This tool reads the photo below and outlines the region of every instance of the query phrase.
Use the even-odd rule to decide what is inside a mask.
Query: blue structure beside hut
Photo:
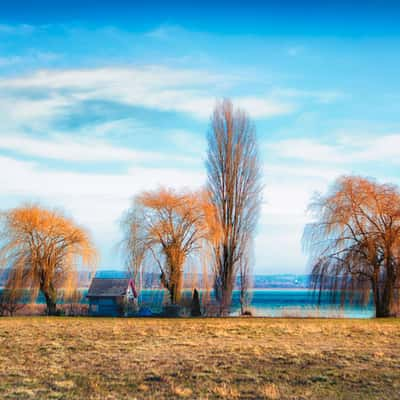
[[[122,277],[111,277],[105,274],[99,276],[97,275],[92,281],[88,291],[87,297],[89,301],[89,316],[108,316],[115,317],[124,316],[125,314],[126,305],[134,302],[134,300],[137,296],[133,280],[126,276]]]

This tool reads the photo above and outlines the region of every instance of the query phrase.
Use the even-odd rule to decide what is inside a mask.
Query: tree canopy
[[[377,318],[392,315],[399,302],[400,278],[400,192],[396,186],[378,183],[373,180],[356,176],[344,176],[337,180],[328,194],[317,196],[310,206],[316,220],[305,227],[304,238],[307,249],[310,253],[314,289],[330,291],[332,300],[340,294],[342,302],[349,300],[364,303],[368,302],[371,291],[373,295]]]
[[[132,260],[137,267],[144,261],[146,254],[150,254],[156,262],[160,269],[162,285],[169,291],[172,305],[179,303],[183,282],[184,267],[188,256],[202,248],[203,243],[212,233],[209,222],[210,207],[203,192],[192,192],[186,191],[180,192],[165,188],[161,188],[157,190],[145,192],[137,196],[132,207],[126,215],[124,220],[125,232],[125,245],[128,256],[136,249],[141,251]]]
[[[96,252],[87,232],[60,212],[46,209],[38,205],[32,205],[13,209],[1,214],[1,238],[0,259],[3,265],[10,270],[6,288],[11,291],[16,291],[22,289],[30,289],[34,299],[40,290],[46,298],[47,310],[49,314],[55,314],[58,290],[62,288],[66,294],[75,288],[77,267],[82,264],[94,267],[96,260]]]

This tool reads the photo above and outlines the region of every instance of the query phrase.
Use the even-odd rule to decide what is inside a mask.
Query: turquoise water
[[[342,308],[339,302],[336,304],[330,304],[328,296],[322,296],[320,307],[317,302],[311,291],[306,289],[268,289],[266,290],[256,290],[252,291],[252,300],[251,307],[255,315],[277,317],[332,317],[355,318],[369,318],[374,317],[374,307],[372,301],[366,306],[360,306],[353,304],[347,304]],[[239,308],[239,293],[235,292],[233,298],[233,307],[238,310]]]
[[[347,304],[343,307],[339,304],[330,304],[329,300],[327,296],[322,296],[321,304],[318,307],[316,300],[313,296],[311,291],[306,289],[256,289],[251,291],[251,304],[250,308],[253,315],[257,316],[278,317],[327,317],[350,318],[369,318],[374,317],[374,309],[372,301],[366,306],[359,306],[352,304]],[[164,291],[158,290],[143,290],[140,296],[141,303],[149,307],[156,312],[160,310],[164,299],[166,298]],[[240,310],[239,295],[239,291],[234,291],[232,305],[232,315],[238,315]],[[190,291],[185,296],[190,298]]]
[[[374,310],[372,302],[367,306],[363,307],[352,304],[346,304],[343,308],[338,304],[334,305],[330,304],[327,297],[323,297],[320,307],[318,307],[314,298],[309,290],[305,289],[257,289],[251,291],[252,297],[250,308],[254,316],[285,317],[329,317],[352,318],[370,318],[374,316]],[[163,304],[167,299],[167,293],[163,290],[152,290],[148,289],[142,291],[139,298],[139,304],[151,308],[153,312],[160,312]],[[238,315],[240,309],[239,296],[239,292],[235,291],[233,295],[232,308],[232,315]],[[83,297],[81,303],[87,303],[86,294],[88,290],[82,290]],[[186,291],[183,296],[189,303],[191,291]],[[39,295],[36,302],[40,304],[45,303],[43,296]],[[29,302],[28,297],[24,301]]]

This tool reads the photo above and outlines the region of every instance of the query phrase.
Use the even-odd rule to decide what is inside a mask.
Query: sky
[[[334,179],[343,174],[357,174],[400,185],[400,142],[400,11],[394,2],[373,1],[355,2],[263,2],[247,1],[245,7],[237,2],[203,2],[201,7],[182,2],[148,2],[141,4],[130,1],[3,1],[0,15],[0,209],[7,209],[32,201],[61,210],[90,231],[100,252],[99,269],[124,268],[119,249],[121,216],[138,192],[164,186],[197,190],[205,183],[206,136],[212,110],[218,100],[227,97],[248,112],[256,125],[263,171],[263,204],[255,242],[255,274],[307,273],[307,255],[302,251],[301,239],[304,225],[312,219],[306,208],[315,192],[326,192]]]

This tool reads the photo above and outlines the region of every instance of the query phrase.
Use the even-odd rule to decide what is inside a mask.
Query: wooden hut
[[[89,316],[110,316],[114,317],[127,315],[125,313],[126,305],[134,301],[137,296],[133,280],[128,278],[101,278],[95,277],[92,281],[87,296],[89,303]]]

